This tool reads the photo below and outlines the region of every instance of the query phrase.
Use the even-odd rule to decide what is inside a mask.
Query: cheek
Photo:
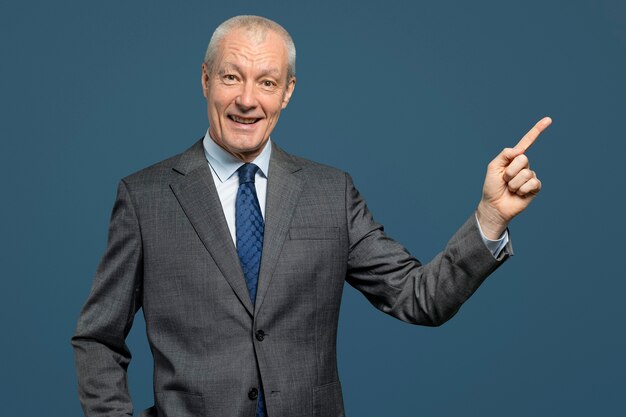
[[[208,101],[209,105],[213,108],[215,112],[222,112],[232,100],[230,96],[228,91],[225,91],[221,88],[213,88],[213,94],[210,95]]]
[[[277,119],[283,107],[283,100],[280,100],[280,96],[278,97],[273,97],[271,101],[269,101],[265,107],[266,111],[266,113],[270,119]]]

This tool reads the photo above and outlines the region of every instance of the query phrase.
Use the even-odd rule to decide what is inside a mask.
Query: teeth
[[[251,124],[256,122],[257,120],[256,118],[250,119],[241,118],[233,115],[229,116],[235,121],[239,123],[247,124]]]

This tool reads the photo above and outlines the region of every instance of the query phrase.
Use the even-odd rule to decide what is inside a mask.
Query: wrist
[[[491,240],[498,240],[502,235],[508,226],[508,221],[502,218],[496,210],[490,207],[481,200],[476,211],[476,216],[480,227],[485,237]]]

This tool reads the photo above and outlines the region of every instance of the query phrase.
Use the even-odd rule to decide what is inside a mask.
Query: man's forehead
[[[270,31],[264,31],[269,35],[262,38],[251,37],[248,31],[235,30],[223,38],[220,44],[220,58],[217,67],[220,72],[227,70],[243,70],[242,66],[251,66],[264,72],[280,74],[288,67],[287,51],[286,46],[283,39],[278,35]]]

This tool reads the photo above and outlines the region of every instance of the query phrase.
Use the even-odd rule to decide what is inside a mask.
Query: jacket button
[[[265,336],[265,334],[263,330],[258,330],[256,333],[256,339],[259,341],[263,341]]]
[[[256,388],[252,388],[249,392],[248,394],[248,398],[251,400],[256,400],[258,397],[258,391]]]

